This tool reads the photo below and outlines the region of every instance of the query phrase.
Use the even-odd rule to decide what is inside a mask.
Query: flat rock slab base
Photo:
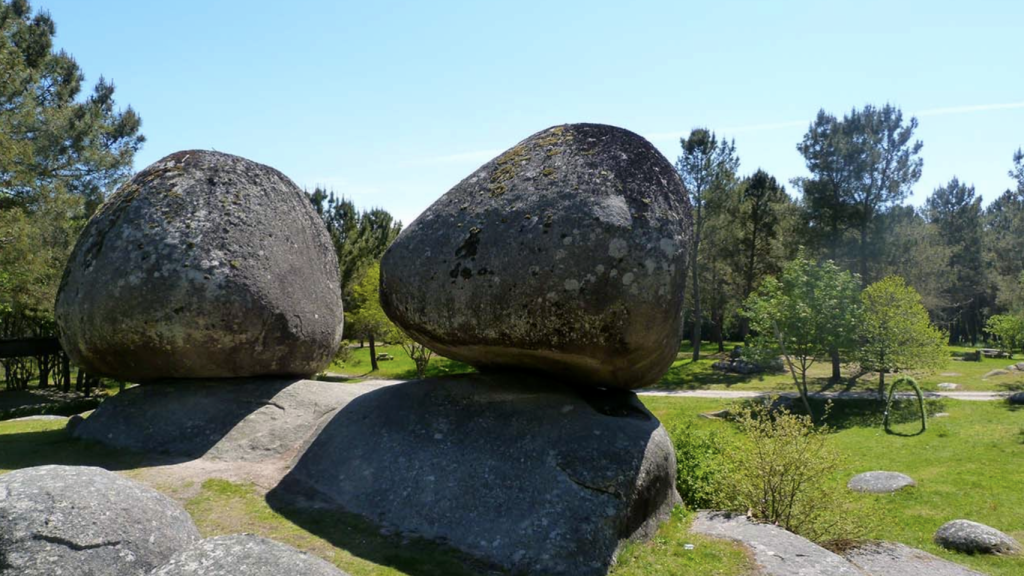
[[[379,387],[373,383],[345,384],[305,380],[273,379],[228,379],[200,381],[179,381],[141,385],[128,389],[101,404],[94,413],[79,424],[72,433],[76,438],[95,441],[111,447],[184,461],[200,458],[223,462],[260,462],[289,455],[308,442],[333,412],[361,394]]]
[[[675,489],[675,455],[666,431],[631,392],[570,388],[542,376],[505,374],[436,378],[384,387],[356,398],[336,414],[315,439],[280,485],[267,495],[271,505],[286,515],[298,506],[334,509],[363,516],[386,530],[446,544],[491,565],[517,574],[606,575],[621,544],[627,539],[651,536],[679,499]]]
[[[772,525],[754,523],[745,516],[721,512],[698,512],[690,530],[696,533],[740,542],[751,549],[763,575],[767,576],[863,576],[862,572],[841,557],[802,537]]]
[[[889,542],[872,542],[842,552],[843,557],[870,576],[983,576],[982,574],[918,549],[912,548],[899,543]]]

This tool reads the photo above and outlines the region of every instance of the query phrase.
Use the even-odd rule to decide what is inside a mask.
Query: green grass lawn
[[[417,376],[414,362],[404,350],[399,345],[379,345],[375,347],[378,354],[387,353],[395,359],[378,362],[379,370],[372,371],[369,345],[362,348],[350,348],[349,357],[343,362],[336,361],[327,368],[326,372],[341,374],[361,379],[412,379]],[[428,377],[462,373],[475,371],[470,365],[434,355],[429,362],[426,373]]]
[[[930,541],[935,530],[948,519],[967,518],[999,528],[1024,542],[1024,410],[1014,410],[1003,402],[966,402],[945,400],[929,404],[930,412],[943,411],[950,416],[930,419],[928,432],[917,436],[886,435],[881,429],[878,405],[860,403],[862,410],[843,408],[833,412],[833,424],[838,430],[830,437],[849,460],[834,480],[841,485],[854,474],[870,470],[893,470],[911,475],[919,486],[890,496],[857,494],[857,511],[870,525],[869,538],[900,541],[993,575],[1024,574],[1024,557],[1011,558],[963,555],[944,551]],[[196,486],[156,486],[184,503],[205,536],[249,531],[276,539],[321,556],[355,576],[472,574],[472,563],[454,551],[426,542],[383,535],[359,519],[335,514],[282,515],[270,508],[254,486],[213,479]],[[751,563],[745,551],[736,545],[687,533],[692,514],[680,509],[650,542],[627,545],[612,573],[619,576],[709,574],[736,575],[749,573]],[[101,466],[137,477],[142,458],[69,438],[60,421],[0,422],[0,472],[49,463]],[[644,401],[664,423],[691,419],[699,429],[717,429],[728,436],[736,433],[731,423],[697,417],[700,413],[729,407],[730,401],[688,398],[644,397]],[[916,426],[907,422],[898,428],[909,434]]]
[[[700,360],[693,362],[691,358],[692,348],[684,342],[676,361],[663,378],[651,388],[662,390],[710,390],[785,391],[796,390],[789,371],[751,375],[730,374],[711,368],[715,362],[728,357],[728,352],[739,342],[728,342],[723,353],[718,353],[716,344],[707,343],[703,344]],[[941,390],[936,386],[943,381],[958,384],[958,391],[1005,391],[1024,390],[1024,372],[982,379],[984,375],[995,369],[1004,369],[1009,365],[1024,359],[984,359],[980,362],[967,362],[956,360],[954,354],[972,350],[964,347],[948,347],[949,358],[941,368],[933,371],[912,373],[923,390]],[[345,362],[336,362],[328,368],[328,372],[342,374],[359,379],[411,379],[416,377],[415,366],[410,358],[399,345],[377,346],[378,353],[389,353],[395,360],[379,362],[379,371],[371,371],[369,347],[351,349],[349,357]],[[877,390],[878,373],[855,374],[856,366],[843,364],[842,371],[845,380],[835,383],[830,381],[831,365],[826,362],[816,362],[808,372],[810,391]],[[474,371],[471,366],[435,355],[431,360],[427,370],[427,376],[436,376]],[[891,374],[886,381],[891,383],[894,378]]]
[[[988,574],[1001,575],[1024,575],[1024,557],[972,556],[944,551],[931,541],[935,530],[947,521],[959,518],[977,521],[997,528],[1024,542],[1024,428],[1024,410],[1014,410],[1005,402],[977,402],[944,400],[930,405],[930,411],[942,410],[950,416],[930,419],[928,432],[917,436],[886,435],[881,426],[881,409],[865,405],[863,410],[837,409],[832,423],[839,429],[830,437],[849,461],[835,481],[843,485],[856,473],[873,470],[899,471],[917,480],[918,486],[892,495],[856,494],[857,510],[870,528],[868,538],[898,541],[965,565]],[[728,407],[730,402],[711,399],[644,397],[645,404],[666,424],[683,419],[691,420],[701,429],[715,428],[727,435],[736,433],[733,425],[723,421],[698,418],[698,414]],[[909,434],[917,430],[917,424],[908,422],[897,426],[895,431]]]
[[[728,357],[728,353],[738,342],[726,343],[725,353],[718,353],[717,346],[709,343],[702,344],[701,357],[696,363],[691,360],[692,348],[685,343],[668,373],[653,388],[667,390],[714,390],[781,391],[796,390],[789,371],[751,375],[730,374],[711,368],[715,362]],[[1004,369],[1011,364],[1024,360],[1020,357],[1012,360],[984,358],[981,362],[968,362],[957,360],[955,354],[972,350],[964,347],[947,347],[949,356],[944,365],[937,370],[911,373],[917,380],[923,390],[940,390],[937,385],[943,382],[959,384],[958,391],[1008,391],[1024,389],[1024,372],[982,379],[984,375],[995,369]],[[877,390],[878,374],[872,373],[859,375],[855,373],[856,366],[843,364],[842,371],[845,380],[838,383],[830,382],[831,364],[827,362],[815,362],[808,373],[810,391]],[[888,375],[887,383],[893,382],[894,376]]]

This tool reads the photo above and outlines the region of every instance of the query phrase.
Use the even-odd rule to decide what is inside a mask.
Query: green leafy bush
[[[793,414],[783,407],[774,407],[770,402],[751,404],[736,415],[736,421],[742,433],[740,443],[729,450],[729,457],[720,460],[724,469],[724,482],[720,483],[722,494],[732,509],[746,513],[755,519],[774,524],[819,543],[825,543],[856,539],[864,533],[864,527],[857,524],[856,515],[850,513],[851,505],[848,492],[836,476],[836,471],[842,468],[843,458],[830,440],[828,427],[815,425],[809,416]]]
[[[684,503],[691,509],[721,508],[725,503],[723,499],[721,485],[724,481],[723,456],[727,449],[722,435],[712,431],[699,430],[689,421],[670,423],[668,430],[675,449],[677,465],[677,489]]]

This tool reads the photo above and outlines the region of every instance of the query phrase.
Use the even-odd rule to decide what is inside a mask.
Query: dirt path
[[[638,395],[676,397],[711,398],[732,399],[753,398],[763,396],[781,396],[794,398],[799,396],[796,392],[762,391],[706,390],[671,390],[667,391],[657,390],[639,390]],[[1010,394],[1006,392],[967,392],[928,391],[923,392],[924,398],[943,398],[956,400],[977,401],[992,401],[1005,400]],[[877,393],[869,391],[852,391],[846,392],[809,393],[809,397],[828,399],[877,399]],[[902,399],[917,397],[912,392],[898,392],[897,397]]]
[[[796,398],[798,393],[790,391],[748,391],[726,390],[652,390],[643,389],[635,391],[638,395],[692,398],[708,398],[731,399],[753,398],[763,396],[780,396]],[[955,400],[976,401],[997,401],[1004,400],[1013,392],[979,391],[926,391],[922,393],[925,398],[943,398]],[[877,394],[872,391],[862,391],[830,392],[812,392],[809,396],[813,398],[836,399],[877,399]],[[373,382],[383,384],[395,384],[406,382],[402,380],[373,380]],[[355,379],[359,378],[349,375],[326,373],[328,377]],[[901,399],[917,397],[911,392],[898,392],[897,397]]]

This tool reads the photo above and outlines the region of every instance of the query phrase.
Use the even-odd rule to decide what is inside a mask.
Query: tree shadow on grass
[[[684,360],[674,364],[665,374],[660,381],[651,387],[652,389],[671,390],[697,390],[706,388],[707,386],[720,385],[728,388],[734,385],[763,380],[765,375],[761,374],[746,375],[731,373],[712,368],[711,364],[704,360],[699,361],[695,364],[692,360]]]
[[[886,403],[875,398],[847,398],[827,399],[810,397],[811,408],[819,422],[836,431],[854,428],[874,428],[883,429],[883,421]],[[914,425],[920,423],[920,413],[916,399],[896,399],[890,412],[890,425]],[[775,406],[786,409],[795,414],[806,414],[801,399],[792,397],[775,398]],[[925,399],[925,410],[928,415],[945,411],[945,401],[941,399],[929,399]],[[891,434],[899,436],[915,436],[921,434],[915,429],[915,433],[905,433],[897,429]],[[753,402],[763,402],[764,398],[748,400],[741,404],[746,407]]]
[[[51,464],[79,466],[96,466],[109,470],[125,470],[139,467],[145,459],[144,455],[115,450],[96,443],[76,440],[63,428],[10,433],[0,433],[0,470],[11,470]]]

